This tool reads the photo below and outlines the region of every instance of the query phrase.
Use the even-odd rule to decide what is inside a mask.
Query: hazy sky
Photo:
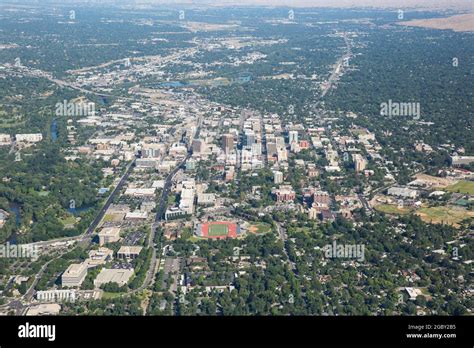
[[[362,7],[395,8],[443,9],[459,9],[465,11],[474,12],[474,0],[5,0],[6,3],[21,3],[25,2],[30,3],[60,3],[64,4],[73,3],[88,3],[92,4],[97,3],[105,4],[132,5],[157,4],[178,4],[218,6],[263,6],[309,7]],[[1,5],[4,0],[0,0]]]
[[[362,6],[385,7],[421,7],[444,8],[461,7],[465,9],[470,9],[474,11],[474,0],[136,0],[136,3],[154,2],[159,3],[177,3],[200,4],[225,5],[227,4],[238,5],[266,5],[298,7],[345,7]]]

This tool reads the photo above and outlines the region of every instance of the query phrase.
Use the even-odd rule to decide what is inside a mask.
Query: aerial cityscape
[[[377,7],[369,4],[326,7],[306,1],[292,7],[288,2],[239,5],[229,2],[214,6],[212,2],[94,1],[1,1],[0,12],[0,314],[4,316],[469,316],[473,315],[474,204],[474,59],[474,12],[460,0],[455,6],[399,7]]]

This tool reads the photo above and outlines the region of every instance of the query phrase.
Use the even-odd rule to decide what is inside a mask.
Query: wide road
[[[293,272],[296,272],[296,264],[290,259],[288,251],[289,246],[288,241],[288,237],[286,231],[286,229],[278,222],[276,222],[277,229],[278,235],[284,244],[283,249],[284,252],[287,257]]]
[[[127,167],[124,175],[123,175],[113,191],[109,196],[106,202],[86,231],[83,238],[84,239],[88,237],[88,235],[92,234],[97,226],[100,222],[116,196],[121,190],[124,184],[128,179],[131,173],[135,163],[136,159],[134,159]]]
[[[362,204],[365,210],[370,211],[368,212],[373,212],[373,210],[368,203],[368,202],[365,197],[361,194],[358,194],[358,197]]]
[[[346,46],[346,52],[337,62],[329,78],[326,86],[323,90],[321,94],[321,99],[324,98],[328,91],[330,90],[338,75],[338,70],[343,66],[345,59],[347,59],[351,57],[352,53],[350,43],[347,37],[346,33],[344,33],[344,39]]]
[[[23,296],[23,299],[29,303],[32,299],[35,292],[35,287],[41,278],[41,277],[49,264],[54,260],[59,259],[62,255],[62,254],[57,257],[53,259],[50,260],[44,264],[43,265],[40,270],[35,276],[34,280],[30,287],[27,291]]]
[[[153,280],[157,270],[157,264],[161,263],[162,251],[162,236],[161,234],[155,244],[156,231],[162,220],[167,206],[168,197],[172,187],[173,178],[180,169],[185,167],[187,160],[192,156],[192,152],[190,148],[185,158],[170,172],[166,178],[162,193],[155,216],[155,220],[151,227],[150,237],[148,241],[148,247],[153,247],[153,253],[149,268],[147,272],[145,280],[141,286],[130,293],[134,293],[142,290],[150,286]],[[202,120],[201,117],[198,121],[198,126],[193,138],[195,139],[199,138]]]
[[[150,265],[143,283],[140,287],[134,290],[129,292],[130,294],[135,293],[141,291],[150,286],[156,273],[157,263],[161,258],[161,252],[157,252],[157,249],[161,251],[162,247],[162,238],[161,234],[158,241],[157,241],[155,246],[156,231],[163,216],[166,208],[166,204],[171,188],[172,184],[172,180],[174,176],[185,164],[187,160],[190,156],[189,152],[185,159],[167,176],[160,201],[158,209],[156,214],[154,223],[152,224],[151,229],[150,237],[148,240],[148,247],[153,247],[152,256],[150,263]],[[160,257],[157,260],[157,255]]]

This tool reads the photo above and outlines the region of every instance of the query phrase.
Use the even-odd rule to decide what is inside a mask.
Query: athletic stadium
[[[195,234],[197,237],[206,238],[216,239],[235,238],[240,235],[241,231],[239,226],[235,223],[229,222],[209,222],[196,225]]]

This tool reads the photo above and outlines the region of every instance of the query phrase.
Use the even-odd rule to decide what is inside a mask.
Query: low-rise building
[[[133,269],[102,269],[94,281],[95,287],[99,287],[107,283],[115,283],[120,286],[125,285],[133,275],[134,271]]]
[[[113,250],[109,249],[105,247],[99,247],[99,249],[89,251],[89,258],[87,259],[87,263],[89,268],[97,267],[97,266],[105,264],[107,261],[112,259],[113,257]]]
[[[215,204],[216,198],[215,199],[215,194],[211,193],[202,193],[197,195],[197,201],[198,205],[211,205]]]
[[[2,134],[4,133],[0,134],[0,146],[7,146],[11,144],[11,138],[9,134]]]
[[[76,299],[76,291],[72,289],[57,289],[53,290],[41,291],[36,292],[36,298],[38,301],[51,302],[74,302]]]
[[[118,250],[117,254],[117,258],[120,259],[134,259],[138,257],[143,247],[139,246],[123,246]]]
[[[183,210],[178,207],[170,207],[172,208],[168,208],[165,213],[165,220],[170,220],[174,219],[187,215],[186,211]]]
[[[136,168],[145,169],[156,169],[158,162],[156,159],[148,158],[138,158],[140,159],[136,159],[135,165],[136,163]]]
[[[474,156],[451,156],[451,162],[452,166],[456,166],[467,165],[474,162]]]
[[[32,134],[16,134],[15,137],[17,142],[32,143],[40,142],[43,138],[42,134],[40,133],[34,133]]]
[[[79,264],[71,264],[61,276],[61,282],[63,287],[79,287],[84,280],[87,274],[87,263],[81,263]]]
[[[34,305],[29,307],[26,312],[26,316],[33,316],[52,315],[58,315],[61,309],[61,305],[60,305],[56,303],[52,303],[50,304],[42,304]]]
[[[126,214],[125,219],[128,220],[146,220],[148,217],[148,213],[145,211],[134,211]]]
[[[296,194],[291,185],[283,185],[278,189],[273,189],[272,192],[276,198],[277,202],[287,202],[292,201],[296,198]]]
[[[120,240],[120,233],[121,229],[118,227],[108,227],[103,229],[98,233],[99,241],[99,245],[103,245],[107,243],[112,243]]]
[[[405,287],[405,291],[406,291],[410,298],[408,299],[412,300],[416,300],[417,296],[423,295],[422,291],[418,288],[409,287]]]
[[[400,187],[392,187],[388,189],[388,195],[406,198],[411,198],[413,199],[417,197],[418,193],[418,191],[413,189]]]
[[[155,195],[156,188],[127,188],[124,194],[128,196],[139,197],[154,197]]]

